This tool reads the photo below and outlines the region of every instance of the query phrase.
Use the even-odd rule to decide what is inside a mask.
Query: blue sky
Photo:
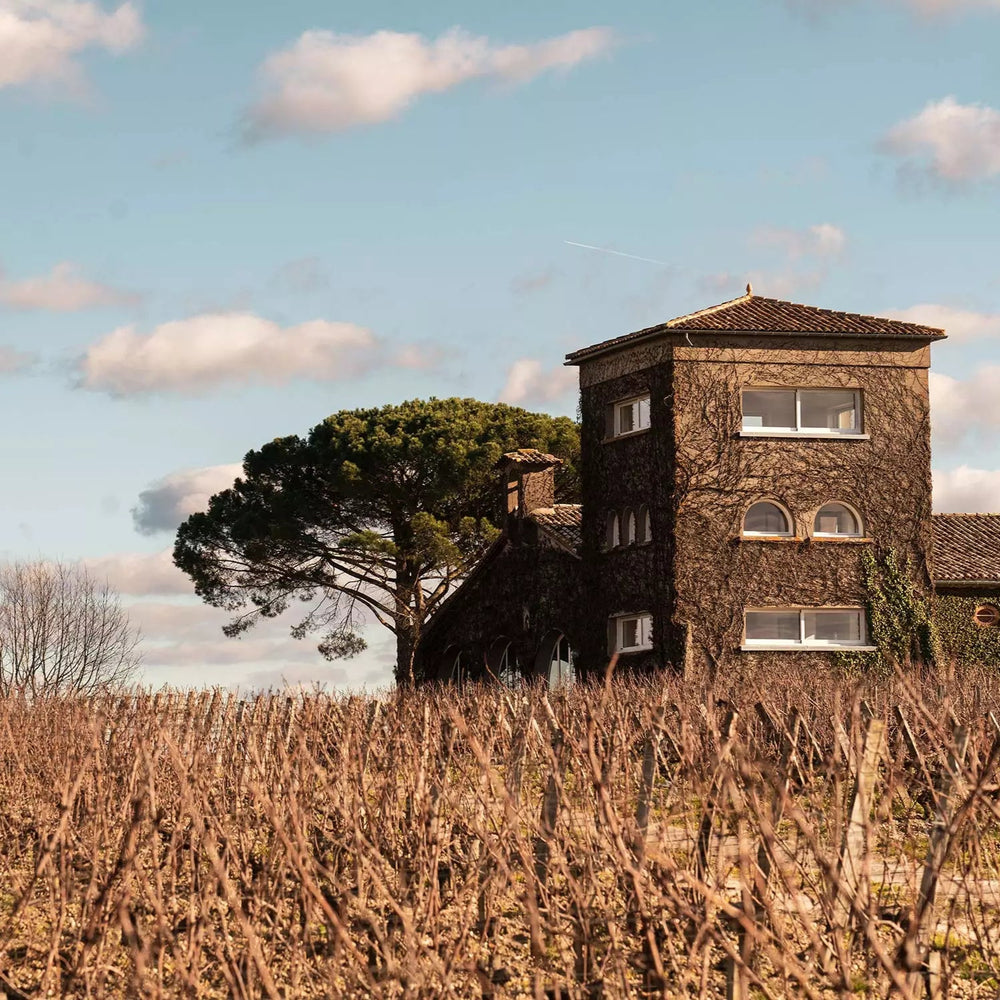
[[[387,635],[359,660],[332,665],[276,627],[235,642],[217,632],[222,616],[188,598],[166,555],[176,522],[229,482],[244,452],[276,436],[305,431],[332,411],[434,394],[502,398],[559,413],[576,412],[572,375],[559,365],[567,351],[740,294],[749,277],[757,292],[842,309],[928,319],[954,334],[934,352],[936,502],[940,509],[1000,509],[1000,364],[1000,1],[989,0],[719,0],[711,5],[655,2],[470,5],[466,3],[87,3],[80,0],[0,0],[0,364],[6,422],[4,556],[84,558],[121,588],[148,638],[144,679],[151,683],[383,683],[390,674]],[[609,248],[647,261],[571,246],[567,240]]]

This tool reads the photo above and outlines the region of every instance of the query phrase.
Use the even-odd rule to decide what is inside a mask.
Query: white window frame
[[[755,385],[743,386],[740,393],[741,413],[741,425],[740,436],[753,437],[803,437],[857,439],[867,440],[869,436],[864,430],[864,421],[862,391],[854,388],[829,386],[808,386],[798,387]],[[802,427],[801,409],[801,393],[816,391],[845,392],[852,393],[854,400],[854,409],[858,426],[854,429],[849,430],[809,427]],[[790,428],[747,427],[744,423],[743,412],[743,394],[749,391],[787,392],[795,394],[795,413],[796,427]]]
[[[812,537],[823,539],[857,539],[866,537],[864,522],[856,508],[844,501],[837,499],[827,501],[819,507],[813,517],[812,532]],[[822,509],[835,504],[844,507],[854,518],[858,530],[854,533],[820,532],[815,529],[816,522]]]
[[[614,616],[615,628],[614,652],[627,653],[649,650],[653,649],[652,634],[653,624],[651,612],[639,612]],[[625,647],[623,643],[624,629],[625,622],[636,621],[640,623],[637,631],[640,641],[638,645]]]
[[[611,438],[616,438],[633,435],[647,430],[651,427],[650,410],[651,397],[649,393],[639,395],[612,402]],[[630,430],[621,430],[621,410],[626,407],[633,407],[634,425]],[[641,421],[645,415],[645,424]],[[646,403],[644,407],[640,404]]]
[[[769,497],[762,497],[755,500],[745,508],[741,522],[741,536],[745,538],[780,538],[784,539],[796,537],[795,532],[795,523],[789,511],[783,504]],[[767,503],[777,508],[784,514],[787,528],[785,532],[766,532],[750,531],[745,528],[746,518],[750,509],[760,503]]]
[[[746,607],[744,613],[743,641],[740,648],[745,651],[793,651],[802,650],[825,651],[875,651],[877,647],[870,645],[867,632],[867,622],[864,608],[857,606],[785,606],[781,607]],[[859,640],[855,642],[805,641],[805,615],[812,613],[841,613],[846,611],[855,612],[859,615]],[[798,613],[799,621],[799,638],[795,640],[748,640],[746,636],[746,620],[749,613]]]

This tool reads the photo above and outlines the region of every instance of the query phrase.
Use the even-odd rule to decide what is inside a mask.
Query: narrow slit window
[[[618,514],[615,512],[609,512],[607,516],[606,527],[605,545],[607,549],[612,549],[618,547],[620,543],[620,523]]]

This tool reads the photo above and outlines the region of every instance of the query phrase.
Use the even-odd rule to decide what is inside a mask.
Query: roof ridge
[[[671,328],[683,322],[719,312],[750,300],[756,296],[748,292],[741,296],[688,314],[665,321],[660,326]]]

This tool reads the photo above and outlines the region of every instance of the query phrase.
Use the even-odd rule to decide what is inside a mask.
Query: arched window
[[[635,511],[629,507],[623,514],[624,524],[624,544],[629,545],[634,544],[637,540],[637,521]]]
[[[606,527],[605,548],[610,549],[618,547],[620,543],[620,523],[618,513],[613,511],[608,513],[606,523]]]
[[[522,673],[518,656],[512,643],[507,638],[499,638],[491,645],[488,656],[487,663],[490,674],[503,685],[512,688],[517,687],[522,677]]]
[[[637,543],[642,544],[649,543],[652,539],[650,511],[648,507],[644,505],[639,508],[637,516]]]
[[[817,513],[814,523],[814,529],[813,534],[818,537],[860,537],[863,532],[860,518],[853,509],[840,502],[832,502],[824,505]]]
[[[472,655],[469,650],[461,650],[454,653],[449,672],[448,679],[453,684],[460,685],[471,678]]]
[[[559,635],[552,645],[552,649],[548,664],[547,679],[549,687],[553,688],[565,684],[571,684],[575,679],[575,670],[572,651],[567,638],[563,635]]]
[[[792,535],[791,524],[791,519],[785,509],[775,502],[771,501],[757,501],[747,510],[743,524],[743,535],[748,536],[788,536]]]

